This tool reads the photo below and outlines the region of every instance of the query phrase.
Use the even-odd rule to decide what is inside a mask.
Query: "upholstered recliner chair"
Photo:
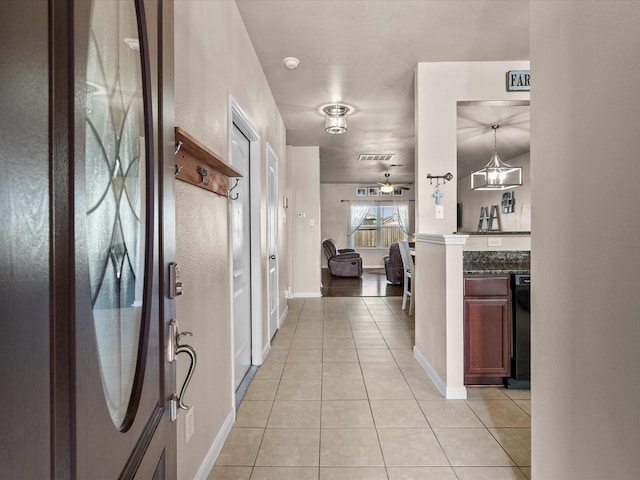
[[[327,260],[328,267],[330,272],[333,276],[346,277],[358,277],[362,275],[362,260],[359,254],[352,249],[338,249],[334,240],[330,239],[325,239],[322,244]]]
[[[404,275],[404,271],[402,259],[398,242],[390,243],[389,250],[389,254],[384,257],[384,262],[387,281],[395,285],[403,284]]]

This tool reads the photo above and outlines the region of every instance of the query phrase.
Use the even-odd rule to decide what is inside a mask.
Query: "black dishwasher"
[[[507,388],[516,389],[530,389],[530,353],[531,349],[530,344],[531,333],[530,308],[530,289],[531,279],[530,275],[512,275],[512,333],[511,364],[511,377],[506,380],[506,384]]]

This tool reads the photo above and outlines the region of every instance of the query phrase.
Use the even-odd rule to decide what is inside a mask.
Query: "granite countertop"
[[[465,251],[463,254],[463,273],[475,275],[497,275],[526,274],[530,273],[530,251]]]
[[[501,236],[527,236],[531,235],[531,231],[476,231],[468,232],[460,231],[454,233],[461,234],[473,236],[479,235],[480,236],[484,235]]]

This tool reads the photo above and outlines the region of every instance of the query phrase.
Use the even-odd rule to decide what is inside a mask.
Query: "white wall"
[[[640,309],[637,302],[640,265],[640,216],[637,212],[640,201],[640,131],[638,117],[640,110],[640,3],[635,1],[560,2],[531,2],[531,60],[532,64],[531,139],[533,188],[532,254],[532,313],[532,409],[533,413],[532,448],[533,478],[549,480],[597,480],[606,479],[629,480],[638,478],[638,447],[640,443],[640,416],[637,409],[640,396]]]
[[[457,102],[462,101],[493,100],[529,100],[529,92],[506,92],[505,81],[507,70],[529,70],[529,61],[507,61],[503,62],[447,62],[419,63],[416,68],[416,226],[419,242],[434,243],[429,249],[429,262],[420,259],[419,253],[425,250],[423,246],[416,246],[416,266],[417,270],[415,319],[416,327],[416,353],[437,383],[444,394],[451,398],[464,398],[466,391],[463,384],[463,342],[461,325],[463,324],[462,253],[463,248],[457,238],[447,238],[456,228],[457,176]],[[444,219],[436,219],[434,209],[435,201],[433,197],[434,187],[429,185],[426,179],[427,174],[443,175],[449,171],[455,178],[440,187],[443,196]],[[442,288],[442,275],[426,275],[419,270],[431,268],[431,263],[441,270],[444,266],[446,289]],[[432,305],[439,306],[435,314],[431,310]],[[443,357],[446,364],[440,367]]]
[[[195,432],[189,443],[185,442],[184,412],[179,415],[177,428],[178,478],[187,479],[207,472],[207,462],[212,462],[234,415],[232,375],[231,281],[227,221],[227,200],[188,184],[176,181],[176,259],[181,268],[185,293],[177,299],[177,316],[181,329],[194,333],[188,340],[198,352],[198,365],[186,396],[186,403],[195,406]],[[266,226],[266,142],[270,144],[280,161],[285,163],[285,128],[236,6],[235,2],[179,0],[175,3],[175,105],[176,123],[223,158],[230,159],[229,132],[229,95],[233,97],[247,115],[261,138],[259,178],[254,178],[261,186],[261,222]],[[261,350],[267,343],[266,227],[259,231],[261,249],[259,262],[263,267],[256,273],[262,279],[262,307],[261,318],[263,336]],[[184,378],[184,360],[179,358],[178,383]],[[281,274],[287,271],[286,255],[282,254]],[[282,232],[282,248],[286,250],[286,235]],[[281,306],[287,307],[281,291]]]
[[[510,61],[508,62],[443,62],[421,63],[417,65],[416,74],[416,231],[420,233],[443,234],[450,234],[456,230],[456,208],[457,182],[462,180],[457,177],[457,101],[497,100],[529,100],[529,92],[506,92],[505,84],[506,72],[510,70],[529,70],[529,61]],[[454,179],[439,188],[444,195],[442,202],[445,214],[445,219],[435,219],[433,189],[426,179],[427,174],[443,175],[448,172],[454,174]]]
[[[462,232],[473,232],[477,231],[479,220],[480,208],[498,205],[500,230],[505,232],[526,231],[531,231],[531,193],[530,170],[530,154],[528,153],[512,159],[502,159],[507,163],[513,166],[523,166],[523,185],[508,191],[513,192],[515,199],[514,212],[504,215],[501,210],[502,192],[492,191],[471,191],[470,186],[470,174],[458,179],[457,192],[457,202],[462,205],[462,226],[457,229]]]
[[[332,238],[337,242],[339,248],[347,248],[347,238],[350,208],[350,203],[340,200],[359,201],[384,200],[391,204],[396,201],[409,203],[410,233],[414,234],[414,199],[415,195],[413,189],[403,191],[403,196],[369,197],[357,197],[355,194],[357,186],[361,188],[362,184],[334,184],[322,183],[320,187],[322,226],[321,239]],[[380,268],[384,267],[383,257],[388,254],[388,249],[359,249],[364,268]],[[322,254],[322,266],[326,267],[326,258]]]
[[[297,297],[319,297],[321,293],[321,232],[320,209],[320,166],[319,147],[304,147],[286,146],[292,193],[290,209],[290,216],[292,224],[291,254],[292,272],[292,285],[293,295]]]

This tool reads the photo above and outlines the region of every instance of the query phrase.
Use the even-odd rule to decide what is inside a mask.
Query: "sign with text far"
[[[507,91],[530,91],[530,70],[515,70],[507,72]]]

